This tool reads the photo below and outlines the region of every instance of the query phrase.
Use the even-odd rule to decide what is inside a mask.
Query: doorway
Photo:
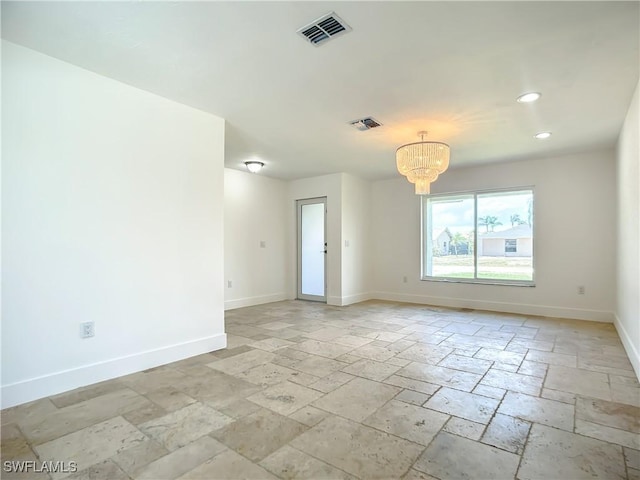
[[[327,252],[326,233],[326,197],[297,200],[297,264],[298,268],[297,277],[297,299],[326,302],[326,256]]]

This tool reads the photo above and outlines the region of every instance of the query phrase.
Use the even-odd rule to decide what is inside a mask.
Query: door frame
[[[297,281],[296,298],[300,300],[305,300],[327,303],[327,197],[313,197],[315,198],[301,199],[296,200],[296,214],[297,222],[296,226],[297,240],[296,244],[297,256]],[[301,235],[302,219],[302,205],[323,204],[324,206],[324,259],[324,296],[304,294],[302,292],[302,254],[301,243],[302,239]]]

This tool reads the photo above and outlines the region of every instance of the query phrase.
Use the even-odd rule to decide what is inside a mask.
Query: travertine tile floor
[[[550,479],[640,479],[640,387],[613,326],[608,324],[445,309],[374,301],[343,308],[293,301],[229,311],[226,316],[229,348],[2,411],[2,460],[76,461],[80,470],[69,479],[150,479],[391,478]],[[4,472],[2,478],[50,478],[45,474],[18,475]]]

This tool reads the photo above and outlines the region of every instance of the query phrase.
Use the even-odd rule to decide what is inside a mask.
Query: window
[[[534,229],[534,195],[532,187],[506,190],[474,192],[454,194],[431,195],[423,197],[422,204],[423,239],[422,252],[423,256],[422,279],[433,280],[522,285],[533,285],[534,275],[533,235]]]

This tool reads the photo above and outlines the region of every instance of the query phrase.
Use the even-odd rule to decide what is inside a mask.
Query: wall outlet
[[[89,338],[94,336],[95,334],[95,322],[85,322],[80,324],[81,328],[80,334],[81,338]]]
[[[577,289],[577,293],[580,295],[584,295],[585,293],[585,287],[583,286],[578,286]]]
[[[227,286],[228,288],[232,288],[232,280],[228,280],[227,282]]]
[[[266,241],[262,240],[260,242],[260,248],[266,248]]]
[[[408,278],[407,276],[403,276],[403,283],[408,283]]]
[[[346,240],[344,241],[345,247],[349,247],[350,245],[349,240]]]

